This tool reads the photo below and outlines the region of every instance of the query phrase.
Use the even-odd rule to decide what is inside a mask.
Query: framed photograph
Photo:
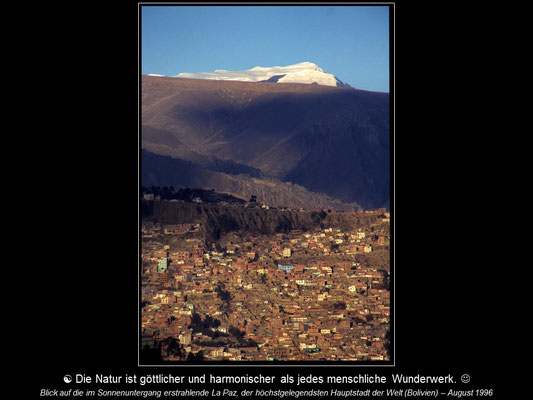
[[[393,249],[391,181],[393,168],[392,35],[393,4],[366,5],[196,5],[139,4],[140,39],[139,129],[140,143],[140,270],[139,365],[183,364],[310,365],[393,365]]]

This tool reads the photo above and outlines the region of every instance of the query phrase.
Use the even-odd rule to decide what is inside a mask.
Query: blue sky
[[[389,11],[387,6],[151,6],[143,5],[141,9],[142,59],[142,74],[159,74],[171,76],[184,72],[211,72],[216,69],[235,70],[244,70],[259,66],[265,67],[290,65],[306,61],[312,62],[355,88],[389,93]]]

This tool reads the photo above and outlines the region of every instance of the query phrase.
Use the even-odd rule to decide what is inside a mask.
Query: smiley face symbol
[[[467,374],[463,374],[461,377],[461,381],[464,383],[466,383],[470,382],[470,376]]]
[[[68,375],[65,375],[63,379],[65,383],[69,383],[72,382],[72,376]]]

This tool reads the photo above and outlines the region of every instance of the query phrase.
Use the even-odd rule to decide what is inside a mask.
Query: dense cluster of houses
[[[202,352],[205,360],[261,361],[276,360],[328,361],[349,360],[389,360],[390,301],[389,266],[383,261],[375,261],[370,255],[374,252],[387,252],[390,244],[388,215],[371,225],[349,231],[333,228],[326,228],[313,232],[294,231],[268,236],[255,236],[239,232],[224,235],[216,245],[207,246],[201,236],[201,226],[197,224],[166,225],[142,223],[142,299],[141,320],[144,343],[148,346],[171,336],[179,342],[185,354]]]

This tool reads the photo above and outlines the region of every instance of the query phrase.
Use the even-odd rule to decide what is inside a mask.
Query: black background
[[[14,103],[17,114],[6,116],[19,125],[8,136],[17,142],[18,161],[5,171],[19,173],[9,193],[15,204],[6,214],[16,219],[6,265],[10,273],[3,284],[12,290],[4,303],[15,316],[3,328],[9,335],[3,344],[14,354],[16,383],[28,393],[23,397],[38,397],[42,388],[90,387],[62,383],[64,374],[137,374],[164,373],[183,374],[230,374],[355,375],[365,373],[387,375],[394,373],[430,375],[472,375],[470,385],[451,385],[454,389],[493,388],[497,397],[508,398],[509,384],[516,368],[507,357],[523,348],[524,332],[510,327],[517,321],[509,314],[518,301],[509,292],[509,281],[502,273],[511,266],[510,256],[502,252],[502,227],[506,218],[493,190],[497,167],[487,159],[493,146],[488,135],[487,115],[479,111],[487,85],[475,60],[487,54],[478,30],[471,31],[472,21],[483,21],[483,10],[470,11],[441,5],[421,6],[396,4],[394,97],[395,103],[395,338],[395,367],[311,368],[302,366],[287,368],[155,368],[137,367],[138,329],[137,257],[138,47],[137,2],[114,5],[95,3],[80,5],[48,5],[31,9],[31,22],[23,12],[10,14],[19,22],[19,29],[33,32],[15,51],[27,60],[15,76],[7,75],[5,79],[20,83]]]

